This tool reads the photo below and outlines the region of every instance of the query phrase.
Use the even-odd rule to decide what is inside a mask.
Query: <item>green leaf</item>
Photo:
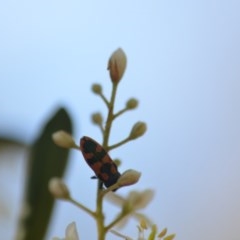
[[[25,214],[20,223],[20,227],[19,232],[25,232],[23,240],[43,240],[46,233],[54,203],[54,199],[48,191],[48,183],[51,177],[62,177],[66,168],[69,151],[68,149],[64,149],[59,147],[54,144],[51,137],[54,132],[61,129],[66,131],[71,134],[72,130],[72,124],[69,116],[65,109],[60,108],[52,118],[48,122],[31,148],[28,173],[26,185],[25,202],[24,206],[27,206]]]

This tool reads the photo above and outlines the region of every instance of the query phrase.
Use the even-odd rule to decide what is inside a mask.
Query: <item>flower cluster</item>
[[[118,167],[121,161],[117,159],[113,160],[110,156],[108,152],[129,142],[143,136],[147,129],[146,123],[141,121],[135,123],[127,137],[114,144],[109,144],[109,139],[113,122],[117,118],[126,112],[137,108],[138,104],[138,100],[134,98],[127,100],[123,109],[115,112],[114,107],[117,88],[124,74],[127,63],[126,53],[119,47],[111,56],[108,62],[108,68],[112,86],[112,92],[109,100],[105,97],[101,84],[96,83],[92,85],[92,92],[100,97],[103,101],[108,109],[108,113],[105,120],[101,112],[96,112],[92,114],[92,123],[99,127],[103,137],[102,144],[100,144],[90,137],[85,136],[80,139],[80,144],[78,145],[70,134],[62,130],[53,133],[52,138],[55,144],[61,147],[76,149],[81,152],[86,162],[93,171],[95,175],[94,177],[98,179],[98,186],[96,194],[96,207],[93,211],[80,202],[73,199],[66,185],[61,179],[55,178],[51,179],[49,183],[49,190],[55,198],[65,200],[70,202],[84,211],[96,220],[98,236],[98,240],[105,240],[106,234],[110,232],[120,237],[127,239],[131,239],[114,230],[114,227],[125,224],[130,217],[135,217],[140,221],[139,230],[139,235],[138,239],[144,240],[143,234],[146,229],[148,224],[152,229],[148,239],[150,240],[155,238],[157,231],[156,227],[147,216],[138,211],[145,208],[152,199],[154,194],[153,190],[149,189],[141,191],[131,191],[125,199],[114,191],[120,188],[135,184],[139,181],[141,174],[138,170],[129,169],[120,174]],[[111,222],[106,223],[103,208],[103,202],[105,199],[118,205],[121,210]],[[70,223],[66,230],[65,240],[77,240],[79,239],[75,223]],[[174,238],[174,235],[166,236],[166,229],[157,234],[159,239],[170,240]],[[53,238],[56,240],[60,238]]]

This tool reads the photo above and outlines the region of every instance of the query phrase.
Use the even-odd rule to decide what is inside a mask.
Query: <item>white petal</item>
[[[146,189],[145,191],[141,192],[134,191],[130,192],[126,201],[132,205],[135,210],[141,209],[146,207],[151,200],[152,200],[154,193],[154,191],[150,189]]]
[[[106,199],[110,202],[116,205],[121,206],[124,204],[125,200],[126,199],[121,196],[113,192],[109,192],[106,196]]]
[[[77,231],[75,222],[73,222],[69,224],[66,229],[66,240],[79,240],[79,239]]]
[[[111,193],[111,192],[106,195],[107,200],[118,206],[122,206],[125,204],[131,204],[129,205],[133,206],[134,210],[145,208],[152,199],[154,195],[154,191],[150,189],[146,189],[146,190],[139,192],[141,191],[132,191],[128,194],[127,198],[125,198],[115,193]]]

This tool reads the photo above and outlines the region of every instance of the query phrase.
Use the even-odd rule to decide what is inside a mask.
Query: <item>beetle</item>
[[[80,140],[80,149],[82,153],[85,160],[89,166],[94,172],[98,178],[102,181],[107,188],[116,183],[119,178],[121,175],[118,171],[117,166],[102,146],[93,139],[89,137],[85,136],[83,136]]]

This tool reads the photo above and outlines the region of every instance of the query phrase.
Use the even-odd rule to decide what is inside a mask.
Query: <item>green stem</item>
[[[105,238],[106,233],[104,225],[104,216],[102,206],[103,208],[103,199],[101,193],[98,191],[102,191],[98,188],[99,190],[98,189],[97,202],[97,207],[96,211],[97,219],[96,217],[97,222],[98,234],[98,240],[104,240]]]
[[[104,135],[104,128],[102,124],[100,125],[99,126],[102,134]]]
[[[115,114],[114,114],[113,118],[115,119],[116,118],[128,110],[128,108],[125,108],[121,110]]]
[[[95,218],[96,218],[96,216],[95,212],[92,211],[83,205],[72,198],[71,197],[67,200],[72,203],[87,213],[91,216]]]
[[[104,136],[104,128],[102,124],[100,123],[96,125],[99,127],[99,128],[103,136]]]
[[[105,235],[106,237],[107,230],[104,225],[104,222],[105,218],[103,212],[103,200],[102,187],[102,183],[99,179],[98,182],[97,192],[96,207],[96,217],[98,232],[98,240],[105,240]],[[107,100],[102,94],[101,96],[102,98],[106,104],[108,108],[108,114],[105,128],[103,132],[103,148],[107,149],[108,144],[111,127],[114,116],[113,112],[114,108],[114,104],[116,95],[117,88],[117,84],[113,84],[111,97],[109,103]]]
[[[110,230],[111,233],[126,240],[131,240],[133,239],[129,237],[120,233],[115,230],[111,229],[113,230]]]
[[[102,99],[106,105],[108,107],[109,107],[109,103],[105,96],[101,93],[99,94]]]
[[[116,183],[112,185],[106,189],[102,190],[100,194],[101,194],[103,198],[108,192],[115,190],[120,187],[118,183],[119,182]]]
[[[105,218],[103,212],[103,198],[104,194],[102,194],[102,183],[99,179],[98,182],[97,190],[96,209],[96,217],[98,233],[98,240],[104,240],[107,232],[108,230],[104,225],[104,220]],[[100,95],[106,104],[108,108],[108,114],[105,129],[102,128],[103,136],[103,148],[106,149],[108,145],[108,142],[111,129],[112,123],[114,116],[113,112],[115,99],[117,90],[117,84],[113,84],[112,90],[112,94],[109,103],[102,93],[101,95]]]
[[[108,231],[118,223],[130,213],[130,212],[125,213],[127,212],[121,212],[110,224],[105,227],[105,231],[107,232]]]
[[[105,128],[103,143],[103,147],[106,148],[107,148],[108,144],[109,137],[112,124],[112,123],[114,116],[113,112],[114,108],[114,104],[116,95],[117,87],[118,85],[116,84],[111,85],[113,86],[112,89],[112,93],[111,98],[109,104],[109,108],[108,115]]]
[[[128,136],[127,138],[123,140],[118,143],[112,145],[108,147],[107,146],[107,151],[109,151],[122,145],[130,141],[131,140]]]

